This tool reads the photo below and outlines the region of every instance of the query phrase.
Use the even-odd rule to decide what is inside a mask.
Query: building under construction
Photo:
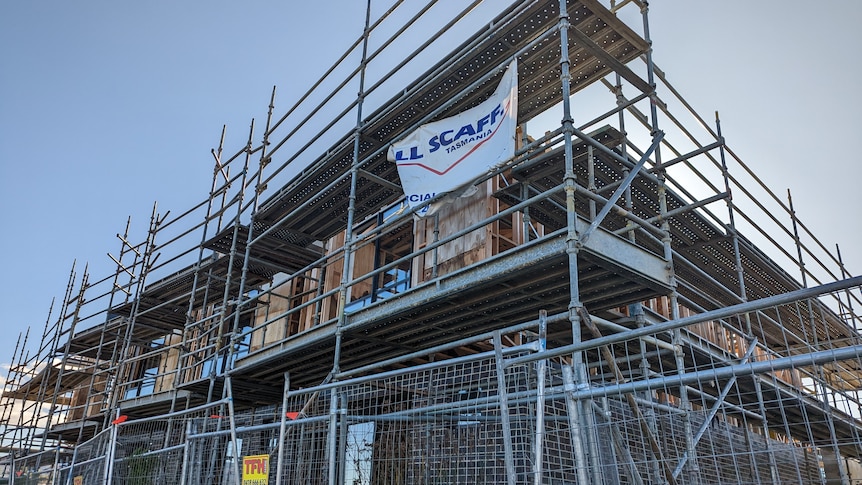
[[[862,278],[845,270],[838,247],[826,248],[795,215],[790,194],[776,194],[725,144],[717,116],[700,117],[652,62],[648,9],[642,0],[523,0],[508,6],[468,2],[380,0],[369,4],[354,41],[307,92],[273,95],[266,117],[251,123],[245,146],[215,148],[211,191],[188,211],[154,212],[140,238],[128,222],[111,253],[117,271],[104,277],[73,267],[65,294],[41,330],[21,336],[2,394],[2,470],[11,483],[68,484],[683,484],[862,483],[862,340],[859,336]],[[445,194],[408,201],[390,147],[420,127],[484,106],[511,64],[517,68],[517,105],[513,152]]]

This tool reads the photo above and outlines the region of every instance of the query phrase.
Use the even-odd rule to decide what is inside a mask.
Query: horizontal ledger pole
[[[544,358],[557,357],[572,353],[595,348],[641,337],[669,331],[695,324],[714,320],[718,320],[735,315],[757,311],[762,309],[816,297],[862,285],[862,275],[810,288],[804,288],[782,294],[725,307],[690,316],[653,325],[648,325],[625,332],[615,334],[574,344],[558,347],[545,351],[542,356],[532,355],[511,359],[506,362],[507,367],[521,364]]]
[[[759,374],[803,366],[821,365],[831,362],[859,358],[862,354],[862,344],[852,346],[819,351],[769,360],[743,363],[724,367],[651,378],[642,380],[585,389],[573,390],[572,397],[576,399],[585,399],[606,396],[613,394],[638,392],[670,386],[687,385],[693,384],[707,380],[719,380]]]

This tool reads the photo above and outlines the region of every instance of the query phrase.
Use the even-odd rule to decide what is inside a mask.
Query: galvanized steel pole
[[[573,157],[573,139],[574,127],[571,109],[571,81],[568,39],[568,30],[572,28],[569,18],[566,0],[559,0],[560,60],[560,77],[563,110],[562,129],[564,140],[565,171],[564,180],[566,199],[567,222],[566,251],[568,258],[568,274],[570,290],[570,300],[568,309],[573,346],[582,342],[580,320],[577,311],[582,306],[579,293],[578,268],[578,236],[576,226],[575,190],[576,180]],[[576,424],[572,431],[572,443],[579,483],[588,483],[588,467],[582,431],[584,407],[581,403],[576,403],[572,410],[577,413],[571,421]],[[586,382],[586,375],[581,351],[576,351],[571,354],[571,363],[576,384],[580,385]]]

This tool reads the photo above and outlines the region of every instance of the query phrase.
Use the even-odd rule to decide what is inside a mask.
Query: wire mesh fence
[[[46,483],[50,483],[63,477],[63,472],[59,469],[58,464],[69,457],[61,450],[51,450],[30,455],[19,459],[14,462],[14,483],[21,485],[32,485]]]
[[[106,429],[89,440],[79,445],[72,451],[66,451],[56,463],[56,473],[49,476],[42,475],[41,479],[32,483],[61,484],[72,483],[99,483],[104,481],[107,476],[106,466],[112,446],[112,429]],[[22,481],[20,476],[16,476],[13,482],[20,485]],[[31,483],[26,480],[22,483]]]
[[[228,399],[187,412],[144,419],[117,419],[111,427],[72,450],[44,452],[16,459],[14,483],[67,484],[350,484],[501,484],[576,483],[621,484],[675,483],[684,484],[859,483],[862,446],[862,403],[857,375],[862,366],[862,344],[853,339],[807,340],[780,347],[775,341],[791,341],[796,333],[828,334],[834,314],[810,301],[800,300],[731,313],[690,315],[675,321],[651,317],[631,319],[629,328],[613,327],[594,317],[608,335],[575,344],[528,331],[476,341],[466,353],[449,359],[378,370],[288,392],[284,404],[235,410]]]

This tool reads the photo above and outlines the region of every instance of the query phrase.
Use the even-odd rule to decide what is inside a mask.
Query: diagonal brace
[[[613,208],[626,189],[630,186],[634,179],[639,173],[652,153],[657,149],[664,137],[664,132],[660,131],[655,135],[652,143],[635,166],[615,191],[584,233],[582,233],[578,241],[581,246],[585,244],[591,235],[597,228]]]
[[[700,440],[703,436],[710,423],[717,413],[720,407],[724,404],[724,400],[737,379],[737,375],[733,375],[727,382],[711,408],[705,417],[704,421],[695,434],[692,441],[692,447],[696,447]],[[689,458],[689,453],[685,452],[673,472],[674,477],[678,477]],[[757,338],[754,338],[739,364],[746,364],[750,358],[757,344]]]
[[[673,473],[664,457],[660,446],[649,425],[645,417],[640,410],[633,393],[625,393],[625,396],[631,410],[639,424],[642,432],[647,438],[649,442],[649,446],[656,460],[661,464],[662,470],[666,480],[669,485],[676,485],[676,479]],[[603,357],[613,372],[618,383],[627,382],[621,371],[609,346],[605,345],[600,347],[601,352]],[[591,318],[585,307],[581,306],[577,308],[577,312],[582,321],[588,328],[595,338],[602,338],[602,334]]]

